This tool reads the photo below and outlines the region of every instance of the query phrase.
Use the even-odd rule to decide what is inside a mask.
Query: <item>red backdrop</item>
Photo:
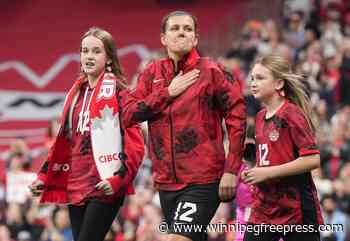
[[[71,86],[78,69],[78,50],[81,36],[90,26],[98,26],[107,30],[112,33],[116,40],[122,64],[129,78],[135,73],[141,59],[148,55],[150,51],[161,48],[159,38],[160,22],[162,17],[171,11],[180,9],[192,12],[199,18],[201,36],[208,36],[212,30],[219,27],[218,22],[233,11],[239,8],[239,1],[230,0],[206,1],[182,1],[170,4],[165,1],[137,1],[134,5],[132,0],[122,4],[111,0],[97,1],[71,1],[65,0],[55,1],[36,0],[32,1],[1,1],[0,6],[1,10],[0,19],[1,23],[0,68],[0,151],[6,149],[11,139],[17,136],[24,136],[32,147],[43,144],[43,139],[49,119],[59,115],[65,93]]]

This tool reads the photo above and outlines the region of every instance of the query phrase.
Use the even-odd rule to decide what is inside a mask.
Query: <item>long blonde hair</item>
[[[315,132],[317,124],[317,121],[310,103],[310,99],[306,92],[305,86],[302,81],[304,78],[303,76],[293,73],[291,66],[287,59],[281,56],[277,55],[268,55],[257,59],[256,64],[258,63],[270,70],[275,80],[276,79],[280,79],[284,81],[284,84],[282,90],[284,94],[287,99],[301,108],[306,118],[311,129]]]

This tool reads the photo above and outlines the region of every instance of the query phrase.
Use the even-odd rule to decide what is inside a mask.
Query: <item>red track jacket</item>
[[[136,89],[131,92],[123,104],[123,119],[125,127],[139,122],[148,121],[149,135],[149,152],[152,163],[154,180],[156,184],[174,185],[185,184],[203,184],[219,181],[224,172],[237,173],[240,167],[244,143],[246,120],[245,102],[242,96],[239,82],[233,79],[231,74],[225,71],[215,62],[208,58],[201,58],[196,50],[192,50],[185,58],[178,63],[178,69],[174,70],[174,64],[170,58],[151,62],[139,77]],[[196,68],[200,70],[199,79],[183,93],[175,98],[170,97],[167,88],[172,80],[181,69],[185,73]],[[227,159],[224,153],[222,120],[225,119],[230,144]]]

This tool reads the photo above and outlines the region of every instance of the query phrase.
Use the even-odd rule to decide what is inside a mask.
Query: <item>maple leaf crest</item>
[[[111,124],[115,127],[119,126],[118,114],[117,112],[114,116],[113,113],[113,108],[109,108],[108,106],[105,106],[103,110],[100,111],[101,117],[102,118],[96,117],[91,120],[91,125],[93,130],[102,129],[100,130],[104,129],[104,126],[108,124],[110,125]],[[112,122],[114,123],[111,123]]]

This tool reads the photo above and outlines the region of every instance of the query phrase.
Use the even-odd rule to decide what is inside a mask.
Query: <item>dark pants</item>
[[[111,204],[100,201],[96,199],[92,199],[87,201],[84,205],[79,206],[75,205],[68,205],[70,219],[72,228],[73,236],[75,241],[103,241],[107,232],[108,232],[118,212],[124,201],[124,197],[121,197],[115,202]]]

